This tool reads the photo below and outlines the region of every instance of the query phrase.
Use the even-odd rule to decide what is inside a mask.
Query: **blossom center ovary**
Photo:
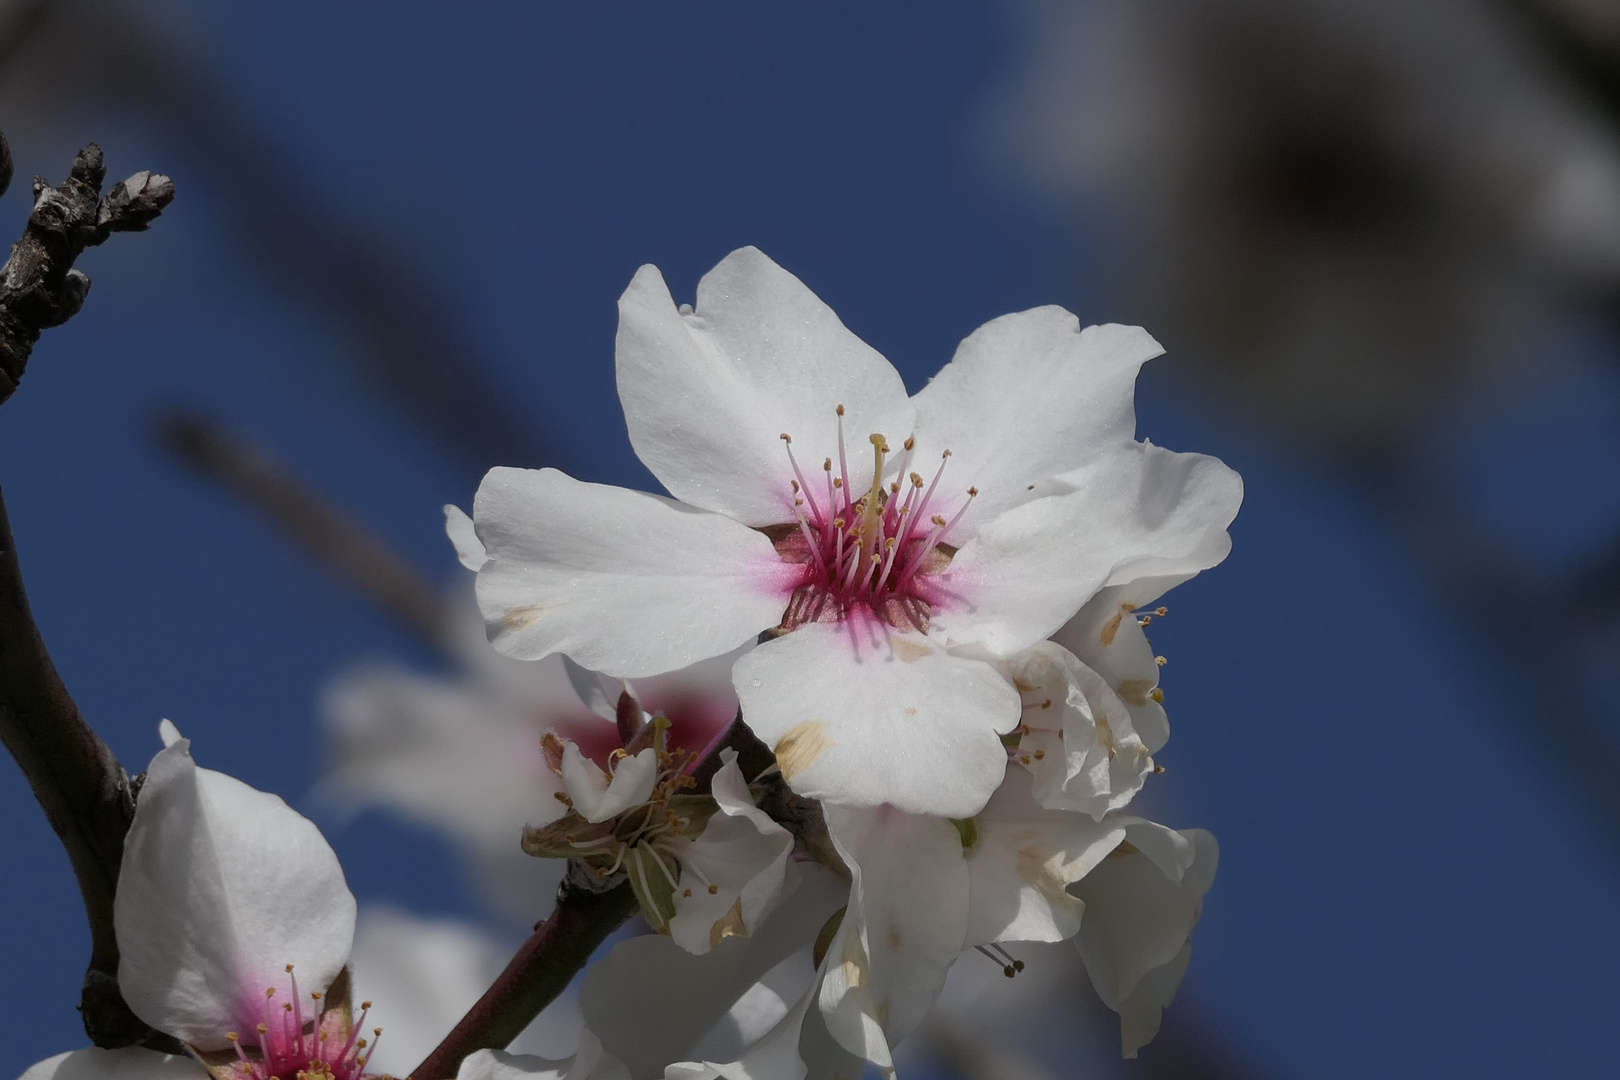
[[[852,490],[843,430],[844,406],[838,406],[838,459],[836,471],[831,457],[824,459],[822,483],[812,488],[793,454],[791,435],[781,434],[795,477],[791,484],[796,522],[767,530],[784,562],[804,564],[805,576],[793,591],[779,629],[785,632],[806,622],[838,622],[864,609],[889,626],[926,631],[934,599],[927,588],[927,578],[945,569],[956,549],[946,541],[977,493],[975,487],[949,520],[939,511],[938,488],[951,452],[945,449],[932,482],[926,484],[918,472],[909,472],[916,440],[906,438],[895,479],[885,485],[884,476],[891,449],[882,433],[872,433],[873,473],[870,489],[858,494]]]
[[[262,1017],[247,1045],[256,1047],[258,1055],[250,1058],[238,1033],[230,1032],[225,1036],[237,1053],[237,1076],[253,1080],[360,1080],[376,1046],[361,1036],[370,1002],[362,1002],[360,1019],[350,1024],[337,1009],[322,1010],[322,992],[311,992],[311,1014],[304,1015],[291,965],[286,968],[291,985],[290,1000],[278,1000],[275,987],[265,989]],[[306,1019],[312,1021],[309,1032],[305,1030]],[[381,1028],[375,1028],[372,1037],[381,1035]]]

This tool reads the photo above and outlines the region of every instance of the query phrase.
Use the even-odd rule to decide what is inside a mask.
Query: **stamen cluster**
[[[945,542],[978,491],[970,487],[967,499],[950,519],[937,512],[936,493],[951,451],[945,450],[932,482],[925,485],[921,474],[910,471],[915,439],[906,438],[894,481],[883,483],[891,447],[881,433],[868,436],[875,455],[871,488],[858,496],[851,489],[840,404],[838,408],[838,466],[836,475],[831,457],[824,460],[822,494],[818,497],[793,456],[791,435],[781,434],[796,478],[792,483],[796,523],[771,530],[779,554],[785,561],[806,564],[806,577],[793,593],[779,629],[785,631],[807,622],[837,622],[865,610],[892,627],[926,631],[932,606],[925,578],[946,568],[956,549]]]
[[[661,932],[667,931],[669,919],[674,917],[673,897],[683,869],[680,853],[684,845],[701,833],[715,807],[708,797],[684,794],[698,783],[689,773],[700,755],[690,750],[669,750],[665,742],[670,720],[659,715],[646,723],[630,745],[613,751],[609,758],[610,775],[619,762],[651,746],[657,757],[659,771],[646,801],[605,822],[591,823],[572,810],[573,802],[563,791],[555,795],[571,812],[548,826],[524,829],[523,850],[534,857],[572,858],[590,868],[603,889],[617,883],[622,874],[628,878],[650,923]],[[560,777],[564,742],[551,732],[541,740],[549,763]],[[716,890],[693,865],[683,867],[713,894]]]
[[[250,1056],[244,1048],[242,1037],[234,1031],[225,1035],[237,1054],[236,1072],[242,1080],[360,1080],[376,1046],[361,1036],[371,1002],[362,1002],[360,1020],[348,1024],[339,1010],[322,1010],[322,992],[311,992],[311,1014],[305,1017],[291,964],[285,969],[291,980],[290,1000],[277,1001],[275,987],[265,989],[262,1021],[255,1026],[257,1055]],[[372,1037],[380,1036],[382,1028],[375,1028]],[[305,1030],[306,1019],[312,1022],[309,1032]]]

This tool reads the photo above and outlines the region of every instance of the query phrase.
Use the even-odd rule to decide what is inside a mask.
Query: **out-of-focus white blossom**
[[[462,674],[452,677],[418,675],[393,665],[369,664],[348,671],[327,689],[321,706],[330,750],[322,757],[328,771],[318,792],[322,801],[351,811],[377,804],[454,835],[468,851],[487,894],[502,913],[528,923],[545,913],[563,864],[527,857],[519,847],[523,827],[545,825],[563,814],[561,777],[547,763],[541,739],[549,731],[577,745],[585,759],[603,764],[620,743],[612,705],[583,702],[560,657],[526,664],[502,657],[486,643],[481,619],[469,604],[460,609],[453,643],[462,659]],[[679,748],[701,751],[735,718],[737,708],[726,659],[634,684],[638,704],[670,719],[669,742]]]
[[[752,248],[732,253],[699,283],[696,308],[677,308],[655,267],[642,267],[620,301],[617,377],[634,448],[678,501],[574,480],[555,470],[492,469],[476,495],[472,539],[458,520],[454,530],[479,568],[478,596],[492,642],[506,655],[535,660],[558,652],[618,678],[659,674],[776,634],[737,662],[733,676],[747,723],[770,746],[794,791],[831,802],[958,817],[978,812],[999,783],[1007,760],[999,738],[1020,723],[1019,695],[989,659],[1012,656],[1056,632],[1099,589],[1150,574],[1190,575],[1223,559],[1242,485],[1219,461],[1135,442],[1132,396],[1137,368],[1161,349],[1143,330],[1118,326],[1084,328],[1062,308],[1041,308],[996,319],[974,332],[924,391],[909,399],[897,373],[793,276]]]

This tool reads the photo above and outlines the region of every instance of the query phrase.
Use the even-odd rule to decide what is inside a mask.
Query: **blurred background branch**
[[[445,653],[449,617],[442,597],[398,553],[343,510],[323,498],[262,453],[240,441],[215,422],[195,414],[171,410],[158,418],[154,430],[160,445],[178,461],[228,491],[277,527],[281,534],[348,585],[355,588],[433,651]]]

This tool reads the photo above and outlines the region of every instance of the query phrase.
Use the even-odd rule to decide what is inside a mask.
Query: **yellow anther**
[[[707,888],[708,893],[711,895],[716,895],[719,891],[716,885],[711,884]]]
[[[1159,656],[1155,656],[1154,661],[1157,666],[1162,667],[1167,664],[1167,658],[1161,655]]]
[[[364,1010],[369,1010],[372,1006],[372,1002],[368,1000],[361,1002],[361,1008]]]
[[[266,988],[265,995],[267,999],[273,997],[275,993],[275,987]]]
[[[923,479],[918,473],[914,472],[910,474],[910,480],[913,486],[914,487],[920,489],[925,485]]]
[[[267,1033],[268,1029],[264,1023],[259,1023],[256,1027],[256,1032],[262,1035]]]
[[[791,443],[791,436],[787,433],[783,433],[778,437],[786,443]]]
[[[936,514],[931,516],[930,520],[932,524],[943,528],[947,523],[945,518],[941,515]]]
[[[319,1001],[322,997],[322,992],[318,991],[312,991],[310,995],[313,1000]]]
[[[836,413],[839,417],[845,415],[845,408],[842,404],[836,406]]]
[[[285,966],[284,971],[287,973],[291,973],[293,970],[293,965],[289,963]]]
[[[824,459],[824,465],[823,467],[825,472],[830,472],[832,468],[832,463],[830,457]]]
[[[1164,696],[1163,689],[1156,688],[1149,692],[1149,697],[1158,704],[1163,704]]]
[[[234,1043],[238,1041],[239,1037],[236,1032],[227,1032],[225,1036],[228,1041]]]

